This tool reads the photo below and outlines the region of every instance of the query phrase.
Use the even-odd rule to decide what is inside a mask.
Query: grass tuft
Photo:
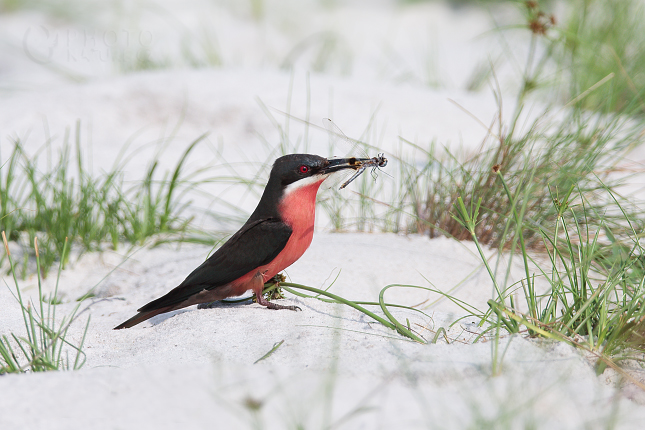
[[[67,239],[82,252],[102,250],[107,243],[116,249],[120,243],[142,244],[151,239],[175,237],[179,240],[204,240],[189,230],[190,218],[182,215],[189,204],[180,195],[199,185],[184,173],[186,159],[206,135],[200,136],[189,145],[170,174],[166,173],[159,179],[159,158],[153,159],[142,180],[127,189],[123,179],[123,165],[94,176],[85,166],[80,133],[80,124],[77,122],[74,141],[74,156],[67,136],[56,160],[40,161],[40,155],[50,143],[31,157],[26,153],[20,140],[14,141],[13,149],[0,171],[0,218],[9,240],[19,244],[23,252],[23,266],[19,270],[23,278],[28,273],[29,246],[38,235],[40,239],[40,267],[43,276],[47,276],[49,269],[60,256],[64,266],[70,254],[63,252]]]
[[[40,270],[40,256],[37,238],[33,241],[37,264],[39,294],[37,303],[25,302],[21,293],[6,237],[4,230],[2,236],[7,257],[10,265],[15,287],[15,292],[14,296],[21,309],[25,330],[25,336],[19,336],[13,333],[9,335],[4,334],[0,336],[0,375],[7,373],[39,372],[53,370],[78,370],[85,364],[85,355],[82,350],[90,323],[90,317],[88,317],[82,337],[79,342],[74,343],[68,339],[68,331],[72,323],[83,313],[78,311],[82,303],[78,303],[71,313],[57,320],[56,315],[56,306],[46,299],[42,293]],[[58,290],[58,278],[53,296],[56,297]],[[67,242],[64,243],[63,252],[67,252]],[[61,262],[58,273],[59,278],[62,267]]]

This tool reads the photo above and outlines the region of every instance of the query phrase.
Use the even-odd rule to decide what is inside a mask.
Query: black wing
[[[197,268],[178,286],[165,295],[147,304],[137,311],[144,312],[178,304],[205,289],[212,290],[229,283],[235,280],[256,268],[269,263],[283,250],[292,232],[291,228],[282,221],[275,219],[265,219],[254,221],[244,226],[210,257],[201,265]]]

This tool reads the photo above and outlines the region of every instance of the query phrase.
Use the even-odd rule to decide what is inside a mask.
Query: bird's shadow
[[[192,310],[190,309],[179,309],[181,310],[177,310],[157,315],[153,317],[148,320],[151,325],[154,326],[160,324],[166,320],[175,316],[182,313],[189,312]]]
[[[151,326],[155,326],[162,323],[168,319],[180,314],[187,312],[199,311],[205,309],[216,309],[237,307],[248,306],[254,303],[251,296],[247,300],[235,302],[221,301],[217,301],[209,304],[205,304],[177,310],[157,315],[149,319]],[[346,315],[336,314],[329,311],[324,311],[308,305],[303,301],[299,301],[298,305],[312,312],[330,317],[336,319],[358,322],[362,321],[362,317],[350,317]]]
[[[153,326],[160,324],[169,319],[175,316],[183,313],[196,311],[206,309],[226,308],[244,306],[249,305],[253,303],[249,296],[249,299],[241,302],[233,302],[219,301],[206,305],[208,306],[202,307],[192,306],[188,308],[181,309],[157,315],[149,319],[149,323]]]

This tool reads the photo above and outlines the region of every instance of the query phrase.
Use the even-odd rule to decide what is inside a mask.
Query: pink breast
[[[251,287],[246,287],[247,282],[259,271],[263,274],[265,282],[298,260],[310,246],[313,237],[315,217],[315,208],[317,191],[325,178],[321,180],[299,188],[284,196],[278,205],[278,209],[282,219],[286,223],[292,228],[292,233],[285,247],[272,262],[253,270],[236,281],[236,294],[241,294]]]

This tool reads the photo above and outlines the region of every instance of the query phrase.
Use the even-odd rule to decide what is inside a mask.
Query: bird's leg
[[[253,285],[253,290],[255,294],[257,303],[270,309],[285,309],[297,311],[302,309],[297,306],[291,305],[290,306],[280,305],[273,302],[267,301],[264,297],[262,293],[264,285],[264,279],[262,274],[259,271],[252,279]]]

